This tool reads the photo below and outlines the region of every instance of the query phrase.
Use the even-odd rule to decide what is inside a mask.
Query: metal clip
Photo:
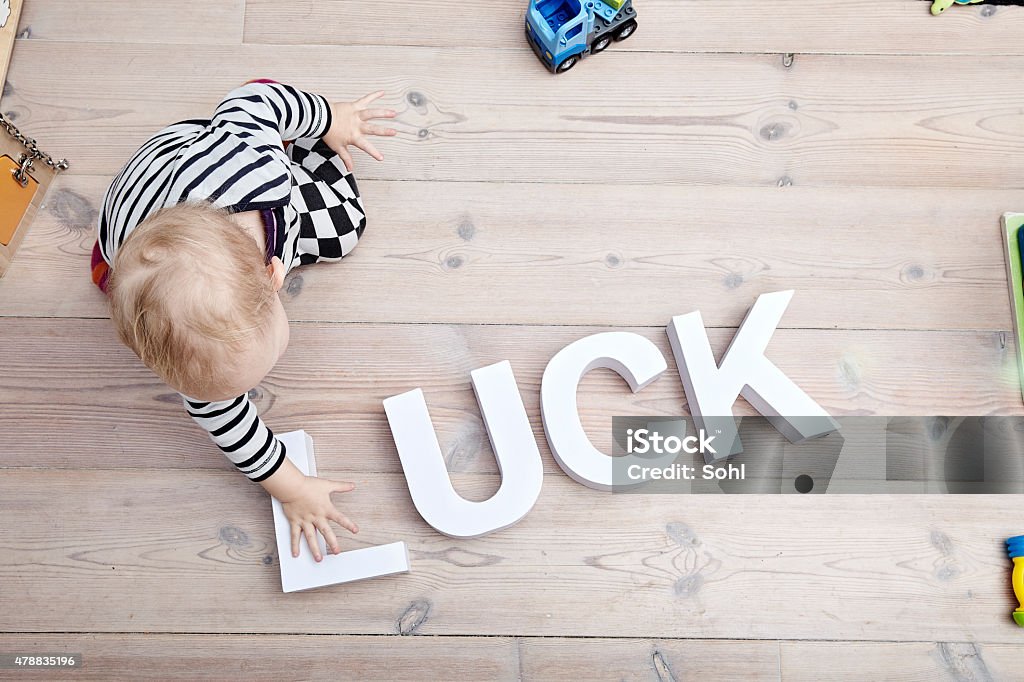
[[[26,154],[22,154],[19,159],[20,167],[12,171],[12,174],[15,180],[19,183],[21,187],[27,187],[29,182],[30,174],[33,168],[33,158]]]

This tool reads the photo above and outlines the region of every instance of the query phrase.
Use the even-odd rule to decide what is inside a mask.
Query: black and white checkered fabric
[[[355,179],[346,169],[341,159],[322,140],[305,138],[295,141],[288,149],[292,164],[293,183],[290,203],[285,209],[286,225],[298,224],[294,258],[284,262],[290,266],[321,261],[336,261],[349,254],[355,246],[365,227],[366,218]]]

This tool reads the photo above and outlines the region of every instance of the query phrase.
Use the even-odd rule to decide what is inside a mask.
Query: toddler
[[[281,357],[290,340],[287,319],[278,294],[288,270],[299,265],[340,259],[354,248],[365,227],[365,216],[354,176],[349,146],[358,147],[379,161],[383,158],[366,136],[394,136],[395,130],[370,123],[371,119],[395,117],[395,111],[370,107],[382,91],[350,103],[330,104],[325,98],[271,81],[254,81],[230,93],[209,120],[188,120],[164,128],[137,151],[106,192],[98,223],[98,239],[93,252],[93,281],[109,295],[112,319],[122,340],[153,371],[183,396],[185,409],[243,474],[260,484],[281,503],[291,524],[292,556],[297,556],[303,534],[317,562],[322,559],[315,533],[322,533],[332,553],[341,551],[330,520],[355,534],[359,529],[332,504],[330,493],[352,490],[351,483],[306,477],[286,457],[285,447],[262,421],[248,396]]]

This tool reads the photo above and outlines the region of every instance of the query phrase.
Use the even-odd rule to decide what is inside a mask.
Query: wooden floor
[[[668,350],[664,327],[672,315],[700,309],[720,352],[758,293],[794,288],[797,293],[768,354],[833,414],[1021,414],[1022,406],[997,224],[1001,212],[1024,209],[1024,7],[956,7],[935,18],[921,0],[636,0],[641,22],[636,37],[556,78],[543,71],[521,35],[525,0],[303,0],[27,0],[1,109],[47,148],[70,159],[0,290],[0,519],[0,651],[82,652],[77,679],[141,678],[568,679],[1020,679],[1024,632],[1014,626],[1004,538],[1024,532],[1020,496],[679,497],[610,495],[583,488],[561,473],[545,448],[538,410],[539,379],[547,359],[567,342],[600,329],[632,328]],[[411,574],[307,593],[281,594],[269,499],[236,473],[184,414],[177,398],[118,344],[86,270],[101,193],[133,149],[168,121],[207,116],[223,93],[257,75],[286,81],[342,101],[382,87],[399,115],[399,137],[381,142],[385,163],[359,158],[357,171],[371,216],[363,243],[344,264],[293,271],[283,297],[293,323],[292,343],[282,362],[252,395],[274,430],[306,429],[315,437],[321,474],[358,482],[343,504],[363,530],[348,548],[405,538],[414,563]],[[422,386],[460,493],[483,500],[499,482],[469,382],[470,369],[510,359],[545,457],[545,486],[535,510],[517,526],[481,539],[456,542],[429,529],[412,507],[380,401]],[[637,397],[606,370],[586,377],[579,396],[588,433],[603,443],[613,414],[681,414],[687,407],[673,370]]]

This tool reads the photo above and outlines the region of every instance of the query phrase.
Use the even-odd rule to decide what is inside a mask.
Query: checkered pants
[[[366,226],[366,216],[354,176],[346,169],[341,158],[320,139],[303,138],[294,141],[289,145],[288,152],[292,162],[292,185],[290,205],[285,208],[286,225],[293,226],[298,222],[298,233],[292,263],[297,266],[322,261],[337,261],[352,251]]]

